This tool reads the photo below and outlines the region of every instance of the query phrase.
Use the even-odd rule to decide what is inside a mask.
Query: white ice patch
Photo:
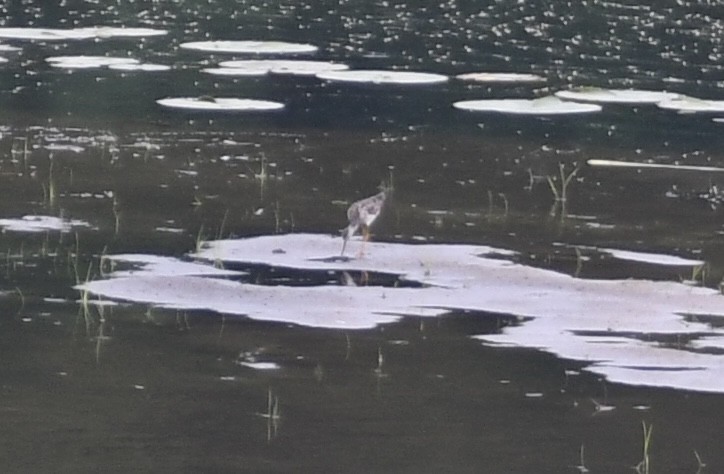
[[[181,43],[180,48],[208,52],[224,53],[268,54],[278,55],[283,54],[307,54],[316,52],[318,48],[310,44],[284,42],[282,41],[245,41],[220,40],[216,41],[202,41]]]
[[[248,362],[244,361],[239,363],[239,365],[257,370],[277,370],[281,368],[279,364],[272,362]]]
[[[604,103],[635,104],[655,104],[660,102],[680,98],[679,94],[662,91],[639,90],[633,89],[606,89],[594,87],[582,87],[569,90],[559,91],[554,94],[561,99],[576,101]]]
[[[159,276],[178,276],[185,275],[208,276],[226,276],[243,275],[243,272],[222,269],[207,264],[188,261],[184,261],[171,257],[141,254],[121,254],[105,256],[104,259],[120,266],[124,264],[131,264],[136,268],[128,269],[115,269],[110,276],[118,278],[119,277],[150,275]]]
[[[259,71],[265,71],[261,74],[271,73],[276,74],[301,75],[313,75],[328,71],[335,71],[346,70],[350,67],[344,64],[320,61],[286,60],[239,60],[235,61],[224,61],[219,64],[220,68],[203,70],[206,72],[224,75],[259,75]]]
[[[157,100],[157,103],[165,107],[191,110],[206,111],[269,111],[278,110],[284,108],[284,104],[276,102],[261,100],[237,98],[219,98],[179,97],[177,98],[165,98]]]
[[[276,102],[262,100],[233,98],[180,98],[166,98],[157,100],[157,103],[166,107],[192,110],[211,111],[265,111],[278,110],[283,108],[284,104]]]
[[[674,110],[683,113],[691,113],[702,112],[719,113],[724,112],[724,100],[708,100],[687,96],[681,96],[660,101],[657,106],[663,109]]]
[[[79,220],[70,220],[52,216],[28,215],[20,218],[10,219],[0,219],[0,227],[5,231],[31,233],[49,231],[59,231],[64,233],[69,232],[74,228],[83,227],[90,227],[89,223]]]
[[[167,30],[147,28],[120,27],[98,26],[90,27],[78,28],[74,31],[91,34],[94,38],[138,38],[167,35]]]
[[[456,78],[464,81],[483,82],[487,83],[491,82],[526,83],[531,82],[541,82],[546,79],[541,76],[528,73],[513,73],[491,72],[477,72],[473,73],[467,73],[456,76]]]
[[[697,351],[693,349],[714,346],[724,337],[724,329],[695,319],[700,314],[702,320],[724,318],[724,297],[718,291],[679,283],[630,279],[618,280],[584,280],[487,256],[507,253],[487,246],[385,243],[367,242],[363,258],[340,257],[342,238],[305,233],[209,242],[207,247],[192,256],[199,260],[268,265],[273,267],[339,273],[343,271],[388,273],[422,284],[421,288],[364,286],[266,286],[193,275],[164,275],[142,274],[89,282],[78,287],[105,298],[133,301],[179,309],[204,309],[256,319],[327,328],[362,329],[393,322],[404,316],[440,316],[456,309],[531,318],[515,326],[505,327],[501,333],[476,336],[486,344],[534,348],[590,364],[587,369],[618,382],[637,385],[660,386],[724,393],[724,355]],[[347,246],[350,255],[358,250],[362,243],[355,239]],[[680,336],[690,343],[674,344],[655,341],[674,340]]]
[[[696,267],[704,264],[704,261],[698,260],[688,259],[672,255],[638,252],[624,250],[605,248],[598,248],[600,252],[608,253],[615,258],[658,265],[671,266],[681,266]]]
[[[380,84],[419,85],[444,83],[448,81],[448,77],[444,75],[429,73],[406,71],[376,70],[348,70],[344,71],[328,71],[316,74],[316,77],[323,80],[332,81],[360,83]]]
[[[200,71],[205,73],[219,76],[242,77],[252,77],[265,76],[271,71],[266,67],[258,67],[256,68],[249,66],[248,67],[238,68],[223,67],[215,68],[205,68]]]
[[[614,160],[592,159],[587,161],[587,164],[591,166],[604,167],[637,168],[668,169],[672,170],[706,172],[724,172],[724,168],[719,167],[688,165],[653,163],[640,163]]]
[[[164,30],[145,28],[101,27],[91,27],[68,29],[38,28],[32,27],[0,27],[0,38],[5,38],[21,40],[55,41],[74,40],[99,39],[117,37],[140,37],[164,35],[168,32]]]
[[[491,112],[528,115],[562,115],[588,113],[600,112],[602,109],[600,105],[564,101],[554,96],[548,96],[530,100],[526,99],[492,99],[461,101],[453,103],[453,106],[459,109],[478,112]]]
[[[87,56],[82,55],[78,56],[58,56],[45,58],[52,67],[72,69],[83,69],[107,67],[115,65],[130,64],[138,64],[138,60],[132,58],[124,57],[98,56]]]
[[[112,70],[117,70],[127,72],[156,72],[167,71],[171,69],[171,66],[159,64],[151,63],[122,63],[118,64],[112,64],[107,67]]]

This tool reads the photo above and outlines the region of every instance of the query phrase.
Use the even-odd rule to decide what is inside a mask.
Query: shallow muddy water
[[[624,2],[551,3],[545,7],[515,2],[450,2],[422,7],[398,2],[210,2],[65,2],[53,8],[39,2],[15,2],[0,11],[0,127],[0,411],[5,422],[0,460],[3,472],[620,472],[723,472],[720,414],[724,408],[724,318],[721,189],[724,184],[720,104],[686,99],[685,106],[699,111],[682,114],[654,103],[605,101],[592,113],[515,115],[456,109],[453,102],[489,99],[534,99],[581,87],[664,92],[721,101],[722,13],[705,2],[672,2],[656,7]],[[226,60],[304,60],[386,72],[370,82],[318,79],[305,68],[208,73]],[[345,259],[339,256],[349,203],[374,194],[382,181],[394,188],[362,257],[358,238],[351,240]],[[224,97],[283,103],[282,110],[232,112],[164,107],[157,99],[190,97],[194,107],[220,108]],[[536,74],[539,81],[473,82],[455,76],[472,72]],[[444,82],[398,84],[392,70],[444,75]],[[189,41],[271,41],[250,46],[258,52],[218,52],[231,44],[188,45]],[[554,198],[569,176],[565,206]],[[650,449],[643,447],[647,429],[652,429]],[[293,43],[301,53],[279,53]]]

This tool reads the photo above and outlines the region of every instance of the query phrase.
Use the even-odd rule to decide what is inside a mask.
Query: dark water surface
[[[643,459],[643,424],[653,427],[650,472],[724,472],[722,395],[613,385],[579,369],[582,365],[530,350],[486,347],[468,336],[494,333],[519,320],[506,314],[455,313],[441,318],[409,318],[370,330],[346,331],[294,326],[199,312],[180,312],[131,304],[83,308],[74,285],[107,272],[101,255],[121,253],[184,256],[202,240],[293,232],[338,233],[349,202],[374,193],[381,180],[394,182],[394,199],[375,227],[376,240],[411,243],[419,241],[484,244],[514,250],[519,262],[591,278],[691,279],[691,270],[615,261],[591,251],[591,260],[578,269],[575,248],[607,247],[677,255],[707,261],[703,285],[716,288],[724,272],[721,210],[702,196],[724,181],[724,174],[681,171],[593,168],[585,160],[601,159],[724,167],[722,127],[708,116],[680,115],[651,106],[605,106],[601,113],[583,117],[533,118],[468,113],[450,107],[457,100],[513,97],[532,98],[575,86],[668,90],[707,99],[722,99],[724,11],[712,2],[579,2],[455,1],[436,3],[338,1],[290,2],[214,1],[92,2],[70,0],[51,7],[42,2],[11,2],[0,7],[0,26],[71,27],[105,25],[169,29],[165,37],[47,42],[1,41],[22,48],[0,63],[0,220],[28,215],[58,216],[87,223],[67,231],[0,233],[0,470],[12,472],[583,472],[628,472]],[[312,77],[278,76],[234,78],[205,75],[199,69],[242,55],[216,55],[179,49],[179,43],[206,39],[284,40],[318,45],[316,59],[336,61],[357,68],[391,68],[453,75],[471,71],[532,72],[547,79],[540,84],[473,84],[454,80],[442,85],[413,87],[327,83]],[[164,110],[154,102],[161,97],[208,95],[276,100],[285,103],[284,111],[265,114],[203,114]],[[173,66],[172,71],[127,73],[100,69],[69,71],[49,67],[45,57],[77,54],[126,56]],[[561,162],[567,172],[582,166],[571,186],[566,217],[557,209],[545,176],[556,176]],[[275,362],[278,369],[260,371],[243,362]],[[271,279],[265,269],[249,268],[257,280]]]

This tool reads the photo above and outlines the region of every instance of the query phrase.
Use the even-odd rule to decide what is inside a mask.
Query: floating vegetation
[[[301,75],[315,75],[322,72],[346,70],[350,68],[345,64],[321,61],[285,60],[239,60],[235,61],[224,61],[219,64],[220,68],[203,70],[206,72],[224,75],[261,75],[269,73],[278,74]]]
[[[365,258],[338,259],[340,237],[308,234],[288,234],[236,240],[210,241],[193,256],[212,264],[221,260],[225,266],[239,264],[322,272],[326,275],[365,272],[398,275],[398,281],[414,282],[419,286],[345,286],[326,284],[298,286],[250,284],[206,276],[146,272],[87,282],[76,288],[108,298],[131,301],[184,310],[201,309],[264,320],[327,328],[362,329],[394,321],[403,316],[436,317],[458,310],[524,316],[525,322],[504,328],[501,333],[476,336],[483,343],[496,346],[530,347],[589,364],[583,369],[621,383],[724,393],[724,367],[719,354],[692,351],[693,344],[700,338],[724,337],[724,329],[683,316],[700,315],[724,321],[724,297],[716,290],[678,283],[630,279],[618,280],[585,280],[543,269],[516,264],[499,258],[506,253],[486,246],[428,244],[422,245],[369,242]],[[687,337],[691,344],[674,346],[656,342],[662,338]]]
[[[346,71],[329,71],[316,74],[316,77],[323,80],[332,81],[358,83],[382,84],[419,85],[444,83],[448,81],[448,77],[440,74],[405,71],[379,70],[348,70]]]
[[[565,115],[598,112],[602,110],[601,106],[596,104],[588,104],[564,101],[554,96],[548,96],[532,100],[524,99],[496,99],[474,100],[456,102],[452,105],[457,109],[479,112],[492,112],[513,114],[534,115]]]
[[[280,41],[246,41],[218,40],[216,41],[202,41],[181,43],[180,47],[184,49],[194,50],[207,52],[226,53],[236,53],[257,54],[261,55],[268,54],[278,55],[291,54],[308,54],[316,52],[318,48],[312,44],[295,43]]]
[[[234,98],[193,97],[179,97],[177,98],[165,98],[155,101],[159,104],[165,107],[175,108],[188,110],[207,111],[223,111],[232,112],[237,111],[241,112],[246,111],[268,111],[279,110],[283,108],[284,104],[276,102],[262,100]]]
[[[546,80],[544,77],[535,74],[525,73],[488,72],[476,72],[457,75],[455,78],[466,81],[490,83],[492,82],[519,83],[541,82]]]
[[[91,27],[68,29],[38,28],[30,27],[0,27],[0,38],[7,38],[23,40],[55,41],[97,39],[117,37],[137,37],[156,36],[168,34],[166,30],[153,29],[149,28],[130,28],[97,26],[99,27]]]
[[[15,219],[0,219],[0,226],[5,231],[28,233],[33,233],[49,231],[59,231],[63,233],[69,232],[75,228],[80,227],[90,227],[89,223],[79,220],[68,220],[52,216],[28,215]]]
[[[51,66],[60,68],[77,69],[100,68],[121,65],[136,65],[140,62],[134,58],[103,56],[57,56],[45,58]]]
[[[643,104],[656,104],[660,102],[679,98],[680,94],[663,91],[658,91],[627,89],[620,90],[614,89],[608,89],[593,87],[582,87],[569,90],[559,91],[554,95],[562,99],[576,101],[604,103]]]

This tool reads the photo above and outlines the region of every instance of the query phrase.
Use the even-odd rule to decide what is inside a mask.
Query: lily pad
[[[320,61],[282,60],[240,60],[236,61],[224,61],[219,64],[221,70],[228,69],[236,72],[227,74],[234,75],[237,71],[239,75],[244,75],[247,70],[254,72],[262,70],[276,74],[305,75],[315,75],[322,72],[332,71],[346,70],[350,68],[344,64]],[[224,74],[223,71],[218,74]]]
[[[453,106],[459,109],[480,112],[491,112],[528,115],[564,115],[600,112],[602,109],[600,105],[571,102],[561,100],[554,96],[547,96],[542,98],[530,100],[524,99],[493,99],[462,101],[454,103]]]
[[[284,104],[276,102],[262,100],[238,98],[186,97],[180,97],[176,98],[165,98],[157,100],[157,103],[165,107],[184,109],[188,110],[209,111],[268,111],[279,110],[283,108]]]
[[[202,41],[181,43],[180,48],[207,52],[226,53],[267,54],[279,55],[282,54],[307,54],[316,52],[318,48],[312,44],[295,43],[279,41],[240,41],[219,40],[215,41]]]
[[[327,71],[316,74],[316,77],[323,80],[345,82],[359,83],[380,84],[419,85],[443,83],[448,81],[448,77],[440,74],[405,71],[379,70],[348,70],[346,71]]]
[[[625,89],[621,90],[592,87],[584,87],[568,90],[559,91],[554,94],[560,98],[566,100],[602,103],[650,104],[655,104],[665,100],[671,100],[679,97],[679,94],[663,91],[638,90],[634,89]]]
[[[544,77],[535,74],[525,73],[488,72],[475,72],[457,75],[456,78],[465,81],[482,82],[486,83],[493,82],[519,83],[540,82],[545,81]]]

